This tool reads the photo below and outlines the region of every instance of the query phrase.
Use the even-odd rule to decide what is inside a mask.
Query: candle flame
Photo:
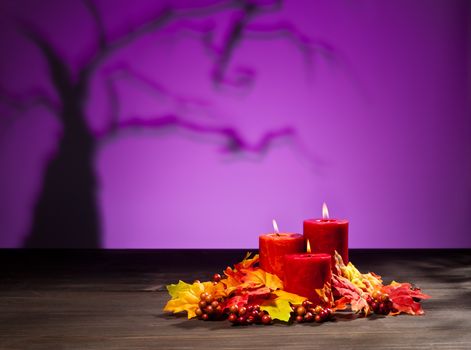
[[[311,253],[311,249],[310,242],[311,241],[307,240],[307,248],[306,249],[307,253]]]
[[[274,231],[274,232],[278,234],[279,233],[279,229],[277,223],[275,219],[272,220]]]
[[[322,218],[325,219],[329,219],[329,213],[328,208],[325,202],[324,202],[322,206]]]

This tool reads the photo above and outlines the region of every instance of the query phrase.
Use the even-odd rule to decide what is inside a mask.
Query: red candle
[[[334,253],[336,251],[341,255],[344,262],[348,263],[348,220],[329,219],[328,210],[325,202],[323,205],[323,219],[312,219],[304,220],[303,228],[304,238],[310,241],[313,253],[324,253],[332,255],[332,263],[335,264]]]
[[[305,297],[316,304],[321,304],[322,302],[315,289],[322,289],[326,283],[331,281],[331,255],[325,254],[303,253],[305,254],[293,254],[285,256],[284,267],[284,290]]]
[[[273,224],[276,232],[259,236],[259,243],[260,267],[264,270],[270,273],[275,274],[283,281],[284,261],[283,257],[287,254],[299,253],[304,251],[305,245],[303,235],[295,233],[277,233],[278,229],[274,220]]]

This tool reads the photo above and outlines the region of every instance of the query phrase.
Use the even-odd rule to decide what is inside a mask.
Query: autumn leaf
[[[306,298],[293,293],[287,292],[283,290],[277,290],[271,293],[275,295],[279,298],[286,300],[292,304],[293,305],[301,305],[306,299]]]
[[[272,319],[277,319],[286,322],[290,320],[292,310],[290,305],[301,305],[306,298],[298,295],[281,290],[277,290],[272,292],[272,297],[268,299],[262,301],[260,308],[263,311],[267,311],[270,315]]]
[[[366,316],[370,313],[370,309],[369,305],[366,300],[368,294],[364,292],[354,284],[345,277],[339,276],[334,274],[332,277],[332,288],[340,298],[335,300],[335,309],[339,310],[343,310],[349,306],[353,312],[364,312]]]
[[[350,261],[346,266],[342,258],[335,250],[335,258],[336,264],[335,269],[335,274],[346,278],[356,286],[361,289],[365,292],[372,294],[375,290],[379,290],[383,285],[381,276],[373,273],[362,274]]]
[[[233,291],[239,288],[242,283],[243,283],[242,279],[246,274],[247,271],[254,269],[254,265],[259,261],[259,255],[257,254],[250,258],[251,253],[249,251],[241,262],[235,264],[233,268],[228,266],[224,271],[226,278],[221,281],[226,285],[226,291],[229,295]]]
[[[292,311],[291,306],[289,301],[283,298],[275,298],[266,300],[260,305],[260,309],[269,313],[271,318],[280,320],[286,322],[290,320],[291,313]]]
[[[332,283],[329,282],[325,283],[323,288],[319,289],[315,289],[315,290],[323,304],[328,306],[331,307],[334,305],[334,300],[332,291],[331,284]]]
[[[280,279],[275,275],[269,273],[258,267],[253,267],[259,260],[258,254],[251,258],[248,252],[246,256],[240,263],[235,264],[233,268],[228,267],[223,271],[226,277],[220,281],[225,285],[227,296],[233,292],[238,293],[242,290],[252,290],[258,288],[266,287],[271,290],[282,289],[283,285]]]
[[[419,301],[415,300],[429,299],[431,296],[422,293],[420,289],[416,288],[415,289],[408,283],[399,283],[394,281],[389,285],[382,287],[382,292],[387,294],[392,302],[393,308],[397,310],[397,312],[392,312],[391,315],[396,315],[402,313],[406,313],[412,315],[420,315],[425,314]]]
[[[248,252],[244,258],[241,262],[234,265],[235,269],[239,270],[242,269],[247,269],[252,267],[257,263],[259,262],[259,256],[260,255],[256,254],[251,258],[250,259],[251,252]]]
[[[225,308],[230,308],[230,307],[235,305],[239,307],[245,306],[248,302],[249,296],[248,294],[243,294],[241,295],[237,295],[233,296],[228,299],[227,300],[225,304]]]
[[[164,311],[176,313],[186,311],[188,314],[188,320],[196,316],[195,312],[198,307],[198,303],[200,300],[201,293],[206,292],[216,297],[223,297],[225,294],[224,289],[226,288],[220,283],[214,284],[211,282],[195,282],[191,285],[180,280],[177,284],[173,284],[166,286],[171,298],[164,307]]]
[[[227,295],[228,295],[237,290],[240,289],[241,281],[238,277],[237,279],[235,276],[229,276],[226,278],[221,280],[221,283],[223,283],[225,287],[225,291]]]
[[[260,306],[260,309],[269,313],[271,318],[280,320],[285,322],[289,321],[291,314],[291,307],[290,303],[286,300],[280,298],[276,298],[278,299],[269,300]]]
[[[242,283],[241,288],[253,288],[266,287],[272,290],[281,289],[283,288],[283,284],[281,280],[275,275],[267,272],[260,268],[254,269],[243,269],[244,276],[241,279]]]

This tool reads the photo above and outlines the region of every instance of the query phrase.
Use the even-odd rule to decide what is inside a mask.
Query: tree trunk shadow
[[[30,233],[24,241],[24,247],[29,248],[100,248],[101,244],[99,215],[96,200],[96,190],[97,184],[94,166],[94,156],[95,152],[94,141],[91,135],[79,128],[73,128],[65,131],[60,143],[58,152],[48,165],[45,174],[41,191],[34,210],[32,227]]]

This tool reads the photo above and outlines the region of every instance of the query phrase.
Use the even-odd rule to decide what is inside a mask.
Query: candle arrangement
[[[166,286],[171,298],[165,306],[164,311],[176,313],[187,312],[188,319],[196,317],[202,320],[227,320],[236,325],[271,324],[276,320],[290,324],[294,322],[323,322],[334,319],[337,312],[353,312],[365,317],[374,313],[384,315],[398,315],[402,313],[413,315],[423,315],[421,301],[430,297],[408,283],[399,283],[394,281],[385,285],[380,276],[372,272],[362,274],[348,259],[348,220],[329,219],[327,206],[323,203],[322,219],[308,219],[303,222],[303,235],[297,233],[279,232],[277,224],[273,219],[274,232],[259,236],[259,254],[252,256],[249,252],[242,261],[224,270],[222,275],[217,273],[213,277],[212,281],[201,282],[197,280],[190,284],[182,281]]]

